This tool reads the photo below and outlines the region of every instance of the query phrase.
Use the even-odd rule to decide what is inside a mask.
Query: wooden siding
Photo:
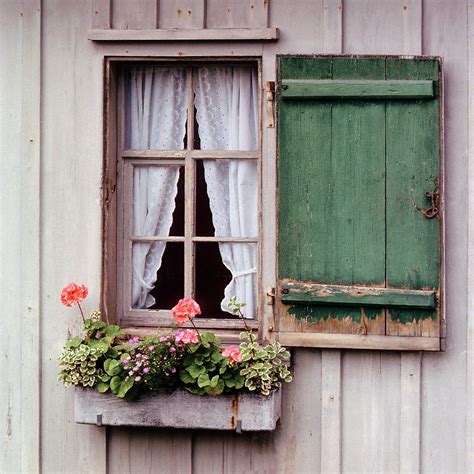
[[[0,472],[51,472],[138,473],[151,472],[202,473],[239,472],[298,473],[335,472],[473,472],[474,293],[467,288],[474,288],[474,175],[472,167],[474,135],[473,73],[474,29],[473,1],[467,0],[275,0],[271,1],[269,26],[280,28],[280,41],[268,44],[257,43],[122,43],[97,44],[87,40],[93,1],[53,0],[0,1],[0,36],[3,47],[0,72],[2,193],[1,210],[1,301],[6,310],[0,319],[2,370],[0,380]],[[356,54],[435,54],[444,57],[445,84],[446,172],[446,301],[448,321],[446,352],[429,354],[300,349],[294,352],[294,382],[283,390],[282,425],[272,434],[243,434],[141,429],[108,429],[76,425],[73,420],[73,391],[67,391],[56,383],[56,360],[63,338],[77,330],[74,311],[61,307],[57,299],[61,287],[71,279],[87,283],[93,294],[86,302],[86,311],[98,305],[100,265],[100,193],[102,149],[102,80],[104,55],[181,56],[192,55],[263,56],[263,81],[275,80],[275,54],[326,53]],[[274,228],[275,128],[263,128],[264,211],[268,216],[263,254],[267,262],[272,260],[275,236],[267,230]],[[271,265],[263,271],[263,289],[274,286],[275,272]]]

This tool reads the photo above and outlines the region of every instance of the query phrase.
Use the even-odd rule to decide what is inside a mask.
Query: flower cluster
[[[65,306],[70,307],[83,301],[87,297],[88,293],[88,289],[84,284],[79,285],[74,283],[70,283],[64,287],[61,293],[60,297],[61,301]]]
[[[199,305],[194,299],[190,298],[185,298],[179,300],[177,305],[172,308],[172,313],[177,322],[178,326],[182,326],[188,319],[192,322],[192,318],[196,316],[201,314],[201,310]]]
[[[67,306],[78,305],[84,324],[84,334],[68,341],[60,357],[60,378],[66,386],[73,384],[94,387],[101,393],[110,391],[119,397],[133,399],[144,391],[171,391],[181,388],[198,395],[217,395],[243,390],[256,391],[265,395],[280,387],[282,383],[292,381],[287,366],[290,355],[278,342],[261,346],[243,317],[241,309],[244,305],[232,297],[228,306],[243,322],[246,331],[240,335],[247,342],[222,348],[220,337],[211,332],[200,333],[193,319],[201,313],[200,305],[191,298],[181,299],[171,311],[179,328],[175,333],[163,334],[142,339],[135,335],[124,342],[121,327],[102,322],[100,311],[93,311],[88,319],[85,318],[80,304],[88,294],[87,288],[81,284],[70,283],[61,291],[61,302]],[[194,329],[181,328],[187,321]]]
[[[222,350],[222,355],[227,359],[230,364],[240,363],[242,360],[242,356],[239,347],[232,345]]]

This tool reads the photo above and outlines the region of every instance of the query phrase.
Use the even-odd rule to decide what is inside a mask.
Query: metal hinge
[[[267,128],[275,128],[275,108],[274,104],[275,96],[275,81],[266,81],[266,101],[267,123]]]

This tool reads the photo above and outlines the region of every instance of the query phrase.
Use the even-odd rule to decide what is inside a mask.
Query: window
[[[227,303],[232,294],[246,303],[245,315],[253,326],[257,326],[258,309],[257,286],[259,243],[259,170],[260,155],[258,62],[254,61],[214,62],[133,62],[111,65],[109,73],[109,128],[115,130],[117,164],[116,201],[110,204],[106,219],[107,244],[106,253],[106,274],[109,281],[114,271],[117,277],[104,288],[107,308],[123,326],[167,326],[173,323],[170,310],[182,296],[192,296],[200,303],[204,317],[197,322],[203,327],[241,328],[241,323],[228,311]],[[109,161],[115,145],[109,143]],[[108,164],[108,177],[114,172]],[[116,258],[113,253],[116,236]],[[114,123],[113,108],[117,112]]]

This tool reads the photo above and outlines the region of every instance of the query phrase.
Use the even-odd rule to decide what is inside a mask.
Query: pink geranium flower
[[[223,349],[222,354],[225,357],[231,362],[233,363],[237,363],[242,361],[242,356],[238,347],[234,345]]]
[[[84,284],[79,285],[74,283],[70,283],[63,288],[60,297],[62,304],[69,307],[75,304],[78,304],[86,298],[88,294],[88,289]]]
[[[177,305],[172,308],[172,313],[175,319],[177,320],[178,326],[182,326],[187,320],[193,318],[197,315],[201,314],[201,310],[199,305],[193,298],[187,297],[189,298],[180,299],[177,304]]]
[[[177,332],[175,336],[175,340],[176,344],[180,345],[185,344],[198,343],[199,341],[198,335],[196,331],[191,329],[187,329],[185,330],[181,330]]]

